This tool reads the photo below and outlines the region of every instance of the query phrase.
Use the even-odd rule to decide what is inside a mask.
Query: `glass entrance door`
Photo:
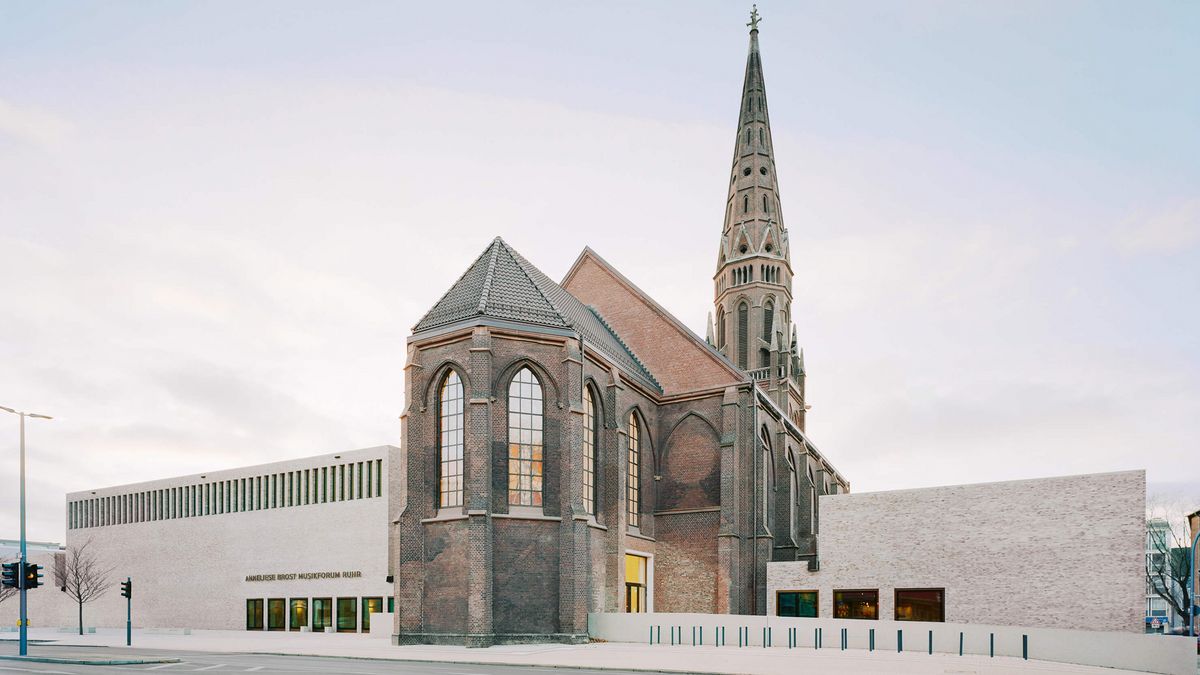
[[[290,600],[290,616],[289,629],[292,631],[298,631],[304,626],[308,626],[308,600],[305,598],[298,599],[294,598]]]
[[[357,632],[357,598],[337,598],[337,632]]]
[[[626,554],[625,561],[626,613],[637,613],[646,612],[647,578],[647,558],[631,554]]]
[[[247,605],[247,615],[246,630],[263,630],[264,602],[262,599],[248,599],[246,603]]]
[[[383,613],[383,599],[379,597],[362,598],[362,632],[367,633],[370,631],[370,618],[372,613]]]
[[[312,615],[312,630],[315,632],[322,632],[328,627],[332,626],[332,598],[313,598]]]
[[[267,610],[267,616],[268,622],[267,629],[270,631],[280,631],[285,630],[285,600],[281,598],[268,599]]]

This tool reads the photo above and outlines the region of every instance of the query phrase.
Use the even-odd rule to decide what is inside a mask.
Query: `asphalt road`
[[[524,673],[555,673],[559,675],[611,675],[636,671],[590,670],[444,663],[424,663],[387,660],[349,659],[343,658],[287,656],[157,650],[137,650],[137,656],[157,658],[179,658],[180,663],[133,665],[73,665],[0,659],[0,675],[12,673],[39,673],[47,675],[141,672],[166,675],[185,672],[222,673],[296,674],[329,673],[352,675],[400,674],[407,675],[514,675]],[[131,655],[104,648],[62,647],[30,645],[31,656],[77,658],[81,656],[99,658],[124,658]],[[0,643],[0,655],[17,654],[16,645]]]

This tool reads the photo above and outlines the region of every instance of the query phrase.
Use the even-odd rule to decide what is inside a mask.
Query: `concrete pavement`
[[[31,631],[31,638],[47,641],[31,646],[31,655],[70,647],[107,647],[114,657],[123,652],[147,653],[152,650],[161,656],[176,656],[170,652],[183,652],[185,663],[121,667],[130,670],[154,669],[168,672],[199,670],[187,664],[199,663],[213,671],[238,667],[250,655],[269,655],[331,657],[339,661],[289,659],[288,672],[373,672],[376,666],[360,659],[384,660],[387,672],[394,672],[404,662],[417,669],[409,672],[434,672],[434,664],[456,664],[456,673],[494,672],[493,667],[518,666],[523,669],[566,668],[599,671],[701,673],[734,673],[746,675],[774,675],[785,672],[921,674],[972,673],[979,675],[1007,675],[1021,673],[1046,673],[1118,675],[1134,672],[1018,659],[852,650],[798,648],[679,647],[623,643],[515,645],[478,649],[448,646],[391,646],[387,640],[354,634],[277,633],[237,631],[192,631],[190,635],[135,632],[133,649],[124,647],[124,631],[100,629],[97,633],[83,636],[36,628]],[[16,636],[0,633],[0,653],[15,653],[15,644],[3,639]],[[0,660],[0,673],[13,662]],[[279,664],[255,662],[265,668]],[[25,672],[52,672],[48,670],[30,670]]]

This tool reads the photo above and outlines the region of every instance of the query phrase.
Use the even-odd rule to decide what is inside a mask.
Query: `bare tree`
[[[75,601],[78,607],[79,634],[83,636],[83,609],[84,605],[103,596],[108,591],[109,577],[113,568],[104,566],[95,551],[91,548],[92,540],[90,539],[85,542],[68,548],[62,563],[61,590]]]
[[[1150,520],[1156,526],[1148,528],[1146,556],[1145,561],[1147,586],[1153,594],[1164,600],[1184,622],[1184,628],[1190,626],[1192,601],[1188,583],[1192,573],[1192,562],[1190,554],[1190,539],[1186,523],[1175,517],[1157,517]]]
[[[15,588],[0,586],[0,604],[14,595],[19,591]],[[5,558],[0,558],[0,563],[7,563],[11,561]]]

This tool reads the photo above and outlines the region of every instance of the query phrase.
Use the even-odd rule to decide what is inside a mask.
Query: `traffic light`
[[[41,585],[41,581],[42,575],[40,566],[36,564],[26,563],[24,571],[25,589],[34,589]]]
[[[132,584],[131,580],[127,579],[126,581],[121,583],[121,596],[125,598],[132,598]]]
[[[2,583],[3,587],[16,588],[20,588],[19,580],[20,580],[19,562],[13,562],[3,563]]]

